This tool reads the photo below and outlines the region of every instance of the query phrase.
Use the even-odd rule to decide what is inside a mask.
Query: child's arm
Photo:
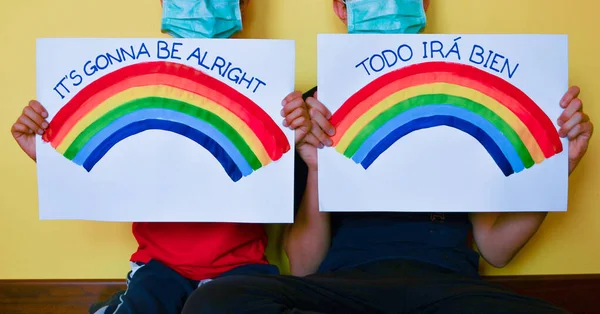
[[[503,267],[510,262],[513,258],[537,231],[544,220],[547,214],[546,212],[537,212],[531,213],[527,212],[517,213],[472,213],[470,216],[473,227],[473,232],[476,244],[479,251],[483,258],[490,264],[496,267]]]
[[[305,188],[294,223],[286,229],[284,242],[286,252],[290,260],[291,272],[297,276],[304,276],[316,272],[320,264],[325,257],[330,246],[331,237],[330,230],[330,214],[319,212],[318,180],[317,149],[331,144],[328,134],[333,134],[333,128],[327,119],[332,115],[327,108],[316,99],[316,92],[314,97],[309,97],[305,100],[309,109],[312,124],[311,131],[297,147],[297,151],[307,166],[307,174]]]
[[[473,226],[474,238],[480,253],[487,262],[496,267],[502,267],[509,263],[512,259],[537,231],[547,215],[547,212],[521,212],[517,213],[474,213],[470,215]],[[588,117],[583,111],[583,106],[581,100],[577,98],[580,92],[579,88],[573,87],[568,90],[560,101],[560,105],[564,110],[558,121],[560,137],[569,137],[569,175],[571,174],[585,154],[593,131],[593,126]]]
[[[330,245],[330,218],[329,213],[323,213],[319,212],[318,192],[318,174],[316,170],[309,169],[307,179],[306,188],[293,224],[290,224],[286,230],[284,242],[286,252],[290,261],[290,268],[293,275],[298,276],[305,276],[316,272],[320,264],[326,255]]]

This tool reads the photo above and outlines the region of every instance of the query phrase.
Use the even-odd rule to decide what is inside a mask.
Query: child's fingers
[[[576,125],[583,121],[586,116],[586,115],[581,112],[577,112],[569,118],[569,120],[564,123],[559,131],[559,135],[564,138]]]
[[[296,98],[302,98],[302,93],[298,91],[295,91],[289,94],[284,98],[282,102],[282,106],[284,106],[288,103]]]
[[[322,113],[314,108],[310,109],[310,116],[312,120],[316,121],[319,127],[330,136],[332,136],[335,134],[335,130],[331,123],[329,121]]]
[[[299,108],[305,107],[304,106],[304,102],[302,98],[296,98],[290,102],[285,105],[281,111],[281,116],[285,117],[295,110]]]
[[[307,98],[306,102],[310,107],[315,109],[322,113],[322,114],[326,119],[330,119],[331,117],[331,113],[326,107],[326,106],[316,99],[312,97],[308,97],[310,98]]]
[[[580,99],[579,98],[575,98],[569,103],[560,116],[558,120],[558,125],[561,126],[571,118],[576,112],[581,111],[582,111],[583,107],[583,105]]]
[[[587,121],[576,125],[567,135],[570,141],[571,140],[575,140],[579,135],[584,134],[591,134],[593,130],[593,125],[591,122]]]
[[[306,117],[301,115],[301,116],[297,118],[291,122],[289,127],[294,130],[308,123],[309,121]]]
[[[37,101],[36,100],[32,100],[29,102],[29,106],[33,108],[33,110],[39,114],[44,118],[46,118],[48,117],[48,113],[44,107]]]
[[[41,134],[43,134],[43,129],[42,129],[26,115],[21,115],[18,121],[20,123],[24,125],[28,128],[34,133]]]
[[[563,96],[560,101],[560,105],[562,108],[566,108],[572,100],[578,97],[580,93],[580,88],[576,86],[571,86],[568,90]]]
[[[47,123],[42,116],[31,107],[29,106],[28,106],[24,108],[23,113],[25,115],[30,119],[40,128],[44,129],[47,127]]]
[[[311,129],[311,133],[319,140],[319,142],[326,146],[331,146],[333,142],[332,141],[327,135],[320,127],[317,122],[313,120],[312,122],[313,124]]]
[[[285,117],[285,121],[287,125],[291,125],[294,120],[302,116],[306,117],[306,112],[305,108],[301,107],[299,108],[297,108]]]
[[[310,133],[308,133],[304,138],[302,141],[303,142],[313,146],[314,147],[319,148],[323,148],[324,146],[314,134]]]

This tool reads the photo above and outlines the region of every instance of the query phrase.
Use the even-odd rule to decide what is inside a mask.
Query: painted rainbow
[[[482,144],[506,177],[517,173],[561,152],[563,147],[555,126],[538,105],[523,92],[500,77],[468,65],[444,62],[427,62],[401,68],[377,78],[350,97],[333,115],[330,120],[337,130],[332,139],[336,150],[366,169],[384,152],[400,138],[417,130],[440,126],[450,126],[471,135]]]
[[[286,136],[270,116],[251,100],[230,86],[196,69],[182,64],[158,61],[130,65],[105,75],[84,88],[62,107],[51,121],[43,139],[68,159],[90,171],[114,145],[127,138],[148,130],[161,130],[176,133],[193,141],[205,148],[217,159],[231,179],[235,182],[274,161],[291,149]]]

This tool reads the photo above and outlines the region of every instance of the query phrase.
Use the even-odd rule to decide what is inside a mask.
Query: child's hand
[[[296,129],[296,149],[298,153],[310,169],[316,168],[317,153],[316,149],[320,144],[319,140],[311,133],[312,122],[308,114],[308,109],[300,92],[293,92],[286,97],[283,101],[284,108],[281,115],[286,117],[283,123],[284,126],[290,126],[293,130],[294,121],[296,125],[301,125],[301,127]],[[296,117],[301,117],[294,120],[292,120]]]
[[[284,117],[283,125],[295,131],[295,141],[296,145],[303,140],[310,131],[310,118],[308,115],[307,109],[300,92],[296,91],[286,96],[282,102],[283,108],[281,111],[281,116]]]
[[[308,97],[306,102],[310,109],[309,112],[312,122],[311,132],[321,143],[320,147],[327,146],[331,146],[334,142],[329,138],[335,134],[335,129],[329,121],[332,115],[325,105],[322,104],[317,98],[318,92],[315,92],[314,97]]]
[[[580,99],[578,98],[580,91],[579,87],[573,86],[568,90],[560,101],[560,105],[564,110],[558,120],[558,125],[561,127],[559,131],[560,137],[569,137],[569,174],[574,170],[587,151],[589,143],[593,133],[593,125],[588,115],[583,112],[583,105]]]
[[[12,124],[11,133],[21,148],[31,159],[36,160],[36,149],[35,136],[44,134],[45,129],[48,127],[48,122],[44,119],[49,116],[46,110],[38,101],[32,100],[23,110],[21,115],[13,125]]]

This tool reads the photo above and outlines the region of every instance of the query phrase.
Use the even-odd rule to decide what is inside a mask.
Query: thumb
[[[15,123],[11,128],[11,133],[14,138],[17,139],[21,138],[26,135],[33,135],[33,131],[26,126],[26,125],[19,123]]]

